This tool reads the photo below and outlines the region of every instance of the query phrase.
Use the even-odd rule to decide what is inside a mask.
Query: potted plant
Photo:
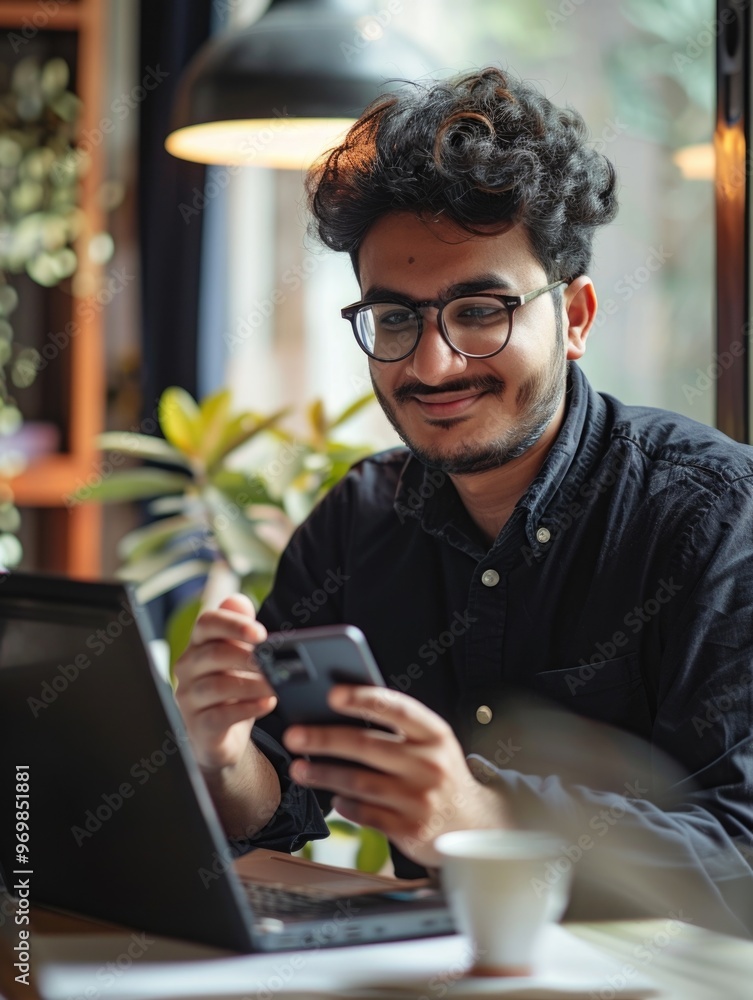
[[[155,464],[118,469],[75,492],[71,502],[145,500],[154,522],[128,533],[119,543],[120,577],[136,584],[138,598],[145,604],[192,581],[198,581],[198,591],[179,603],[165,627],[173,663],[185,647],[198,611],[208,597],[208,588],[220,587],[224,593],[240,589],[259,605],[270,588],[279,558],[292,532],[323,494],[345,474],[353,463],[373,451],[367,446],[352,446],[335,440],[336,431],[373,399],[371,394],[362,396],[334,417],[329,417],[321,400],[311,402],[306,411],[307,432],[298,436],[282,425],[287,409],[264,415],[250,411],[233,413],[230,390],[221,390],[198,403],[184,390],[175,386],[164,391],[157,412],[164,439],[139,433],[113,431],[98,436],[100,449]]]
[[[333,418],[328,416],[321,400],[316,400],[306,408],[307,433],[299,437],[282,426],[287,410],[264,415],[249,411],[233,413],[230,390],[222,390],[197,403],[184,389],[173,387],[162,393],[157,414],[164,439],[133,432],[108,432],[97,438],[100,449],[156,464],[114,470],[91,486],[82,486],[72,498],[75,502],[145,500],[155,521],[124,536],[118,548],[123,563],[118,575],[136,584],[139,600],[148,602],[191,581],[199,581],[199,592],[180,603],[167,622],[166,632],[172,664],[186,646],[196,617],[211,587],[244,591],[258,606],[270,588],[278,560],[295,526],[302,521],[325,492],[341,479],[353,463],[373,451],[367,446],[352,446],[336,441],[335,432],[374,398],[371,394],[362,396]],[[348,865],[367,871],[380,871],[389,855],[386,839],[376,831],[336,817],[327,819],[331,834],[326,855],[316,859]],[[302,852],[307,858],[320,852],[308,844]]]

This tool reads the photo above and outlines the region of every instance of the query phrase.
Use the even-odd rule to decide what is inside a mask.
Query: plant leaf
[[[156,522],[129,532],[122,537],[117,547],[118,556],[125,561],[138,558],[160,548],[190,529],[202,530],[197,520],[186,514],[181,514],[171,517],[163,518]]]
[[[96,441],[98,448],[104,451],[115,451],[150,460],[179,465],[190,469],[191,464],[187,457],[163,439],[142,434],[126,432],[107,432],[97,436]]]
[[[190,477],[182,474],[154,468],[136,468],[115,472],[95,485],[82,487],[73,494],[73,498],[83,502],[89,500],[101,502],[113,502],[160,497],[166,494],[176,494],[183,493],[194,483]]]
[[[380,871],[389,857],[389,848],[387,840],[382,833],[369,827],[363,826],[360,831],[360,846],[356,858],[356,868],[361,871],[374,873]]]
[[[220,490],[236,504],[244,507],[254,504],[271,504],[276,505],[276,501],[269,493],[265,483],[259,475],[221,468],[210,477],[211,484]]]
[[[289,410],[283,409],[266,417],[250,412],[239,414],[228,425],[216,453],[211,456],[207,461],[210,472],[216,469],[220,462],[228,456],[236,449],[263,431],[271,429]]]
[[[190,536],[174,546],[136,559],[130,560],[118,569],[117,574],[118,578],[139,584],[144,583],[164,570],[182,561],[188,555],[196,556],[199,549],[204,548],[206,543],[201,536]]]
[[[343,410],[330,424],[330,431],[346,422],[353,416],[367,405],[375,401],[375,397],[372,391],[357,399]]]
[[[136,591],[137,598],[140,603],[145,604],[166,593],[189,580],[201,576],[206,576],[211,566],[211,561],[199,559],[186,561],[170,567],[139,586]]]
[[[312,428],[312,443],[315,450],[323,450],[326,443],[326,439],[329,428],[323,401],[320,399],[315,399],[309,406],[307,410],[307,416]]]
[[[274,572],[268,572],[264,573],[255,571],[243,578],[240,589],[243,593],[251,599],[257,611],[271,590],[274,579]]]
[[[165,626],[165,637],[170,650],[170,662],[171,668],[187,647],[197,618],[201,607],[201,598],[193,598],[176,608],[170,615]]]
[[[163,391],[159,401],[158,412],[159,422],[166,439],[178,450],[191,457],[198,457],[200,450],[199,431],[200,411],[195,401],[188,392],[180,387],[172,386]]]
[[[213,532],[219,546],[231,567],[240,576],[244,576],[253,571],[272,572],[276,566],[279,556],[257,533],[252,523],[247,520],[244,509],[224,499],[222,494],[210,486],[204,491],[203,495],[210,513],[209,529]]]
[[[183,494],[185,495],[165,496],[161,496],[150,502],[147,508],[149,513],[156,516],[175,514],[189,512],[193,506],[194,498]]]
[[[208,462],[218,448],[229,421],[232,396],[230,389],[223,389],[201,400],[199,410],[198,433],[198,442],[203,458]]]

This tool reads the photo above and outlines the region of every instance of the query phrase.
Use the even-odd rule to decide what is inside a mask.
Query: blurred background
[[[264,415],[288,406],[287,446],[318,420],[310,402],[320,398],[328,414],[339,414],[370,389],[366,364],[338,310],[359,296],[347,258],[318,249],[307,240],[302,169],[194,165],[170,156],[163,147],[179,77],[193,54],[213,35],[257,20],[268,5],[260,0],[0,0],[0,268],[0,356],[5,372],[1,427],[0,559],[83,575],[113,575],[123,563],[122,537],[155,515],[142,498],[106,506],[82,501],[126,462],[123,455],[97,451],[96,433],[106,430],[158,436],[158,400],[167,386],[180,386],[195,399],[229,389],[232,408]],[[715,4],[708,0],[467,0],[374,0],[353,15],[351,61],[379,52],[397,32],[415,42],[428,71],[455,72],[497,63],[536,83],[552,101],[577,107],[590,128],[594,145],[614,161],[622,183],[618,221],[597,236],[592,273],[602,308],[582,366],[595,386],[628,402],[666,407],[711,424],[714,412],[713,193],[709,147],[714,127]],[[365,405],[337,429],[339,446],[377,450],[396,441],[377,406]],[[384,77],[401,74],[387,58]],[[310,448],[305,474],[317,468]],[[159,514],[180,510],[164,502]]]

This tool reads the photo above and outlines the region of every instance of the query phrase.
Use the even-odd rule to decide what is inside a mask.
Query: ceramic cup
[[[548,923],[558,921],[568,902],[572,866],[556,865],[562,857],[562,840],[554,834],[542,831],[496,830],[451,831],[438,837],[434,845],[441,858],[442,880],[458,930],[468,936],[474,955],[473,975],[527,975],[531,973],[533,956],[541,932]]]

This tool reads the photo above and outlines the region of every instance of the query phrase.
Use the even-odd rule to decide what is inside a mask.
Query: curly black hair
[[[313,231],[328,248],[349,252],[357,275],[359,246],[372,224],[387,213],[401,211],[435,215],[441,213],[470,234],[501,232],[518,222],[524,223],[534,253],[550,280],[573,279],[589,270],[594,229],[612,220],[617,210],[617,177],[612,163],[589,144],[589,134],[583,119],[575,110],[556,107],[534,87],[497,68],[491,68],[430,85],[411,84],[396,94],[377,99],[351,128],[344,141],[308,173],[307,186]]]

